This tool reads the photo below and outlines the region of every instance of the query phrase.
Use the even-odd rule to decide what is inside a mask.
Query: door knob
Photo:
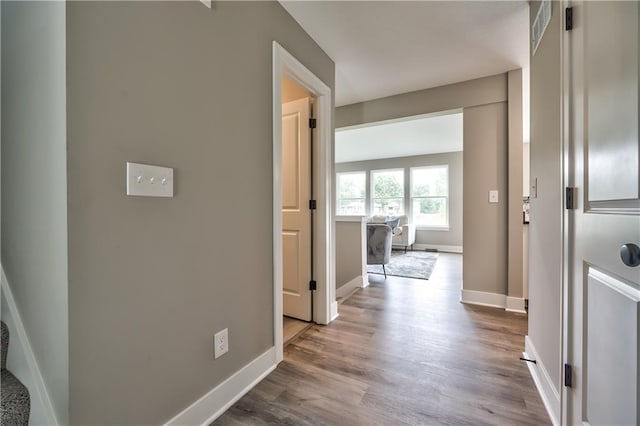
[[[640,265],[640,248],[638,245],[631,243],[627,243],[622,246],[620,250],[620,255],[622,262],[626,265],[630,267],[636,267]]]

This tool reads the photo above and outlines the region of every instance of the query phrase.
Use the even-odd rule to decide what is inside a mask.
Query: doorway
[[[337,221],[342,233],[336,237],[339,296],[348,294],[358,286],[366,286],[368,279],[377,278],[379,274],[420,279],[427,279],[437,262],[438,252],[463,253],[463,110],[457,109],[341,128],[336,130],[336,159]],[[362,268],[352,271],[348,263],[344,262],[353,244],[347,241],[360,224],[353,219],[364,216],[367,221],[385,223],[391,227],[391,250],[388,263],[385,243],[384,260],[379,256],[373,262],[384,261],[385,269],[380,265],[364,265],[364,280],[359,280],[354,277]],[[370,261],[365,254],[364,263]]]
[[[314,98],[305,90],[289,78],[282,76],[282,214],[283,278],[283,333],[285,345],[296,335],[307,327],[313,316],[313,290],[311,286],[314,281],[313,260],[313,229],[314,212],[310,200],[314,199],[312,183],[314,179],[312,166],[313,160],[313,110]]]
[[[313,273],[316,284],[313,300],[313,310],[311,321],[320,324],[327,324],[337,317],[337,305],[335,301],[334,250],[332,218],[333,204],[332,187],[332,96],[330,88],[276,42],[273,41],[273,68],[272,72],[273,94],[273,139],[273,236],[274,346],[276,350],[276,362],[283,360],[283,280],[284,250],[282,238],[283,228],[282,208],[283,200],[282,138],[283,132],[282,117],[283,113],[282,82],[284,77],[292,81],[315,99],[315,113],[317,124],[314,134],[313,154],[311,166],[315,176],[312,187],[316,205],[314,212],[314,219],[311,229],[315,237],[312,244],[313,256]]]

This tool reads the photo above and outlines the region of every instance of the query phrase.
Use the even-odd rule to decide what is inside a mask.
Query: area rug
[[[406,254],[402,251],[392,251],[390,263],[384,266],[388,275],[412,278],[423,279],[428,280],[432,272],[438,257],[438,253],[421,251],[408,251]],[[367,265],[367,272],[374,274],[384,274],[382,265]]]

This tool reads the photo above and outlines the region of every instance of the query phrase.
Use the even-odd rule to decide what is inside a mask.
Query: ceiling
[[[463,151],[463,116],[461,111],[450,112],[377,123],[371,125],[337,129],[335,136],[335,163],[410,156],[459,151]],[[368,149],[361,149],[364,145]]]
[[[332,59],[336,65],[336,106],[344,105],[496,74],[514,69],[528,67],[529,55],[529,9],[527,0],[473,1],[289,1],[281,0],[281,4]]]

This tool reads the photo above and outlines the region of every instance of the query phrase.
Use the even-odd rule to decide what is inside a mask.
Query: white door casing
[[[635,425],[640,423],[639,364],[640,286],[640,267],[625,266],[620,257],[621,246],[628,243],[640,244],[640,197],[638,127],[638,26],[640,14],[638,2],[587,2],[572,2],[574,28],[564,35],[565,99],[565,179],[567,186],[577,188],[576,208],[565,212],[566,273],[565,286],[563,359],[572,367],[571,388],[563,386],[563,424],[602,424]]]
[[[311,160],[309,119],[310,115],[310,98],[302,98],[282,105],[282,236],[283,258],[283,311],[284,315],[306,321],[311,321],[311,292],[308,287],[311,278],[311,212],[308,204],[311,197],[311,173],[310,164]]]
[[[281,166],[282,128],[282,77],[285,76],[297,84],[314,98],[314,114],[317,121],[313,144],[313,165],[314,173],[313,192],[318,205],[314,213],[313,229],[314,233],[313,247],[314,277],[317,282],[317,289],[314,293],[313,304],[313,321],[319,324],[328,324],[338,316],[335,294],[335,234],[333,200],[333,103],[332,90],[322,81],[274,40],[272,44],[273,66],[272,70],[273,100],[273,113],[272,117],[273,129],[272,141],[273,155],[273,318],[274,347],[276,352],[276,363],[283,359],[283,345],[282,266],[282,173]]]

